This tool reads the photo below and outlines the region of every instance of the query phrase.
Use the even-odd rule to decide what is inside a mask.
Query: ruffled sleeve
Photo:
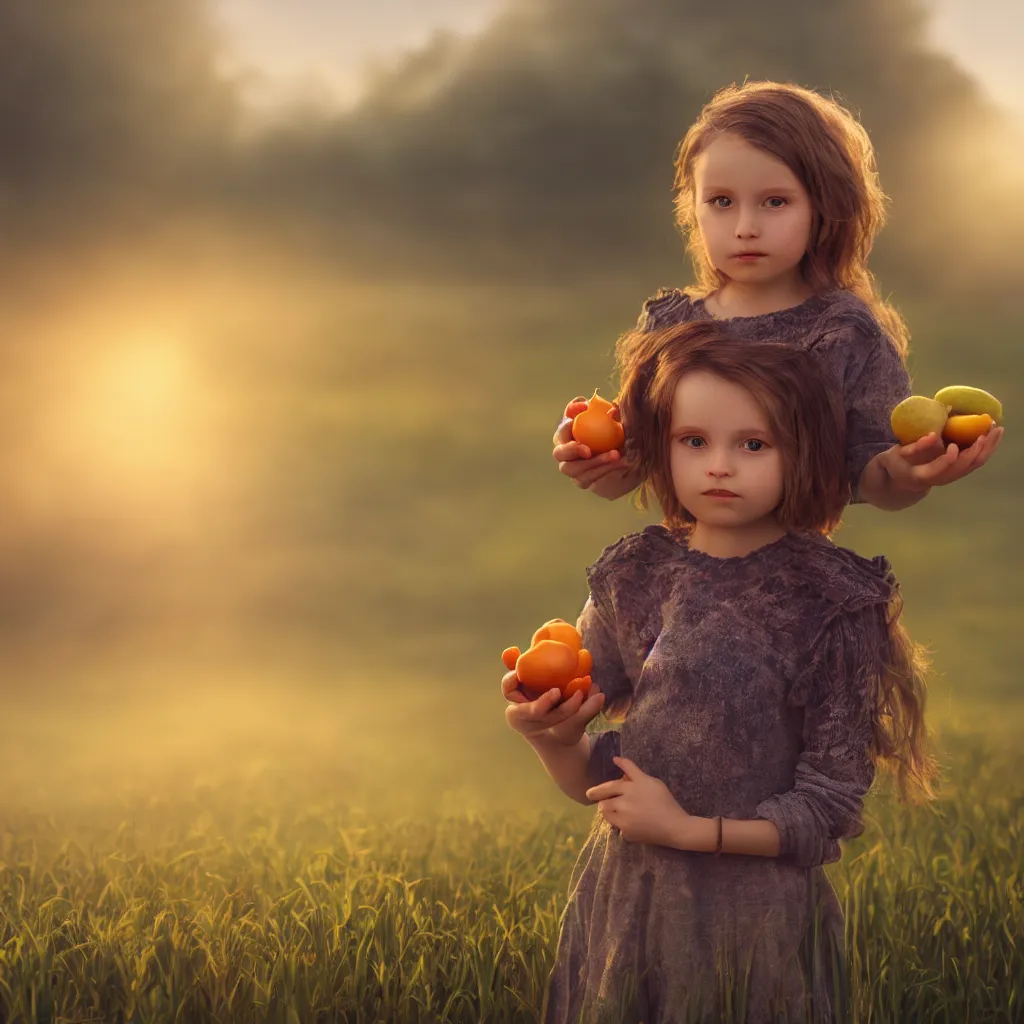
[[[793,786],[789,791],[771,796],[756,807],[755,816],[772,821],[779,830],[781,841],[780,855],[805,868],[839,860],[841,840],[861,835],[863,802],[876,773],[870,755],[879,682],[889,654],[888,620],[890,604],[896,597],[891,574],[865,579],[833,595],[839,603],[811,641],[809,663],[790,689],[789,704],[804,708],[803,749],[796,766]],[[872,566],[880,574],[888,563],[878,558]]]
[[[644,332],[654,331],[674,324],[688,321],[694,319],[691,301],[687,294],[677,289],[661,289],[658,293],[645,301],[637,321],[637,330]]]
[[[576,625],[583,638],[583,646],[593,655],[592,680],[605,695],[605,706],[616,700],[631,697],[632,683],[625,670],[618,640],[611,599],[604,586],[592,584],[592,590]],[[591,731],[591,751],[588,772],[589,784],[594,785],[622,776],[622,771],[610,760],[620,754],[620,737],[617,729],[609,729],[602,732]]]
[[[590,674],[593,682],[599,686],[605,695],[606,704],[616,701],[629,698],[632,693],[632,684],[625,669],[618,639],[613,607],[608,593],[596,594],[593,589],[576,624],[582,637],[583,645],[593,656],[593,666]]]
[[[605,707],[630,699],[646,653],[658,630],[660,606],[657,596],[660,578],[659,567],[672,557],[675,549],[666,530],[648,526],[642,533],[629,535],[605,549],[601,556],[587,571],[590,593],[577,624],[585,647],[593,657],[591,677],[605,695]],[[618,729],[598,731],[599,725],[596,719],[589,731],[591,738],[590,776],[592,785],[623,775],[610,759],[620,753]]]

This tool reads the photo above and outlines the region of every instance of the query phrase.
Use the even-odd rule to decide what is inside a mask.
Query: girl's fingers
[[[551,712],[560,699],[561,693],[556,689],[550,689],[532,701],[531,714],[534,719],[542,719]]]
[[[555,690],[555,695],[549,709],[551,714],[550,725],[560,724],[573,716],[579,706],[577,699],[577,694],[575,693],[567,699],[562,699],[560,691]]]
[[[978,456],[975,467],[977,468],[985,463],[995,450],[999,442],[999,436],[990,438],[986,434],[984,439],[986,443],[984,448]]]
[[[560,470],[566,475],[573,477],[580,473],[610,464],[620,463],[622,459],[621,453],[617,448],[594,456],[589,447],[575,441],[570,441],[564,444],[558,445],[552,451],[553,458],[559,463]]]
[[[510,702],[516,704],[527,704],[532,702],[532,698],[522,690],[516,673],[514,670],[503,675],[501,686],[503,695]]]
[[[578,398],[567,404],[563,417],[559,423],[553,436],[553,444],[559,445],[572,441],[572,420],[580,413],[584,411],[588,406],[587,402],[583,399]]]
[[[908,446],[904,446],[900,452],[901,457],[911,465],[921,465],[928,464],[940,456],[943,452],[940,438],[934,434],[929,434]]]
[[[599,802],[603,800],[609,800],[614,797],[622,795],[622,780],[611,780],[600,784],[587,790],[585,794],[588,798],[595,802]]]
[[[572,479],[575,484],[582,489],[587,489],[600,480],[614,473],[626,474],[629,468],[623,468],[616,459],[608,463],[603,464],[575,473],[563,472]]]
[[[599,477],[605,475],[608,470],[621,467],[621,457],[617,450],[609,452],[587,458],[580,456],[573,460],[560,462],[558,471],[576,481],[587,474],[595,474]]]
[[[591,459],[591,453],[590,448],[570,439],[555,446],[552,453],[554,459],[562,465],[572,462]]]
[[[562,721],[574,716],[580,709],[584,701],[582,691],[575,692],[559,706],[559,711],[562,712]]]
[[[508,672],[502,677],[501,684],[502,693],[507,697],[518,689],[518,677],[516,672],[513,670]]]
[[[567,417],[562,419],[556,428],[552,438],[553,445],[558,446],[562,446],[572,441],[572,433],[571,429],[572,419]]]

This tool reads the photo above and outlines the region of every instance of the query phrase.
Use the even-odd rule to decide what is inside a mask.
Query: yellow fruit
[[[1003,411],[1000,401],[984,390],[968,386],[959,385],[942,388],[935,396],[935,400],[950,407],[950,415],[990,415],[997,426],[1002,423]]]
[[[919,440],[931,432],[941,436],[948,414],[948,407],[940,401],[922,396],[913,395],[898,404],[893,410],[891,416],[891,424],[893,432],[902,445],[907,445]]]

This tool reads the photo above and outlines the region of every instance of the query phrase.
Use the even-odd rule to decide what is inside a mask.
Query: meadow
[[[522,750],[483,729],[462,743],[488,772],[452,773],[432,743],[406,743],[400,770],[371,759],[335,725],[258,743],[262,759],[237,760],[232,771],[184,785],[145,776],[137,761],[135,791],[77,793],[65,784],[63,801],[17,800],[17,785],[6,792],[0,838],[0,1020],[14,1021],[521,1022],[536,1021],[569,873],[594,813],[556,800]],[[942,719],[945,783],[936,804],[908,812],[883,792],[869,798],[865,831],[828,872],[846,909],[854,987],[850,1021],[1013,1021],[1022,1019],[1024,906],[1024,756],[1016,739],[1023,717],[1002,709],[965,720]],[[366,730],[424,717],[423,695],[407,694],[395,707],[359,708]],[[465,709],[466,720],[497,710],[478,700]],[[437,738],[447,750],[458,741],[453,730]],[[338,762],[363,764],[364,772],[338,770]],[[298,741],[307,754],[303,764],[293,754]]]
[[[606,544],[654,517],[579,493],[555,472],[547,441],[563,402],[596,386],[612,391],[609,355],[615,335],[636,317],[637,295],[624,289],[475,290],[350,288],[340,297],[324,285],[270,316],[219,322],[220,338],[271,337],[302,304],[319,312],[292,329],[332,340],[293,359],[269,343],[244,383],[268,401],[316,381],[320,390],[288,405],[289,415],[259,436],[265,491],[276,517],[248,521],[253,530],[289,525],[288,539],[314,537],[313,556],[280,547],[279,561],[324,566],[304,601],[324,604],[317,633],[298,627],[279,603],[279,629],[251,629],[240,649],[192,659],[180,651],[123,651],[115,658],[72,653],[5,669],[3,744],[0,754],[0,1022],[505,1022],[536,1021],[571,868],[594,814],[563,799],[502,717],[500,651],[552,616],[574,617],[585,596],[584,568]],[[945,773],[936,803],[908,811],[883,789],[868,798],[865,831],[828,870],[846,909],[853,991],[850,1019],[865,1023],[1024,1021],[1024,713],[1021,556],[1016,524],[1024,463],[1011,412],[1021,404],[1018,312],[990,315],[983,328],[966,311],[908,308],[916,340],[914,374],[924,393],[958,381],[990,388],[1005,401],[1009,433],[995,460],[972,480],[895,516],[855,507],[836,539],[866,554],[885,551],[903,583],[909,627],[931,650],[935,669],[929,708]],[[350,443],[361,428],[374,444]]]

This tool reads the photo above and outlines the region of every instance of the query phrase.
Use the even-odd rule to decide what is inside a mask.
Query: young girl
[[[897,510],[918,502],[932,486],[947,484],[982,466],[998,445],[1004,429],[998,426],[962,453],[933,434],[912,445],[899,447],[888,423],[891,410],[912,392],[904,363],[908,345],[907,331],[897,312],[880,298],[866,261],[884,217],[884,197],[877,182],[873,151],[866,132],[842,106],[809,90],[786,84],[752,82],[723,89],[707,104],[681,144],[676,161],[677,222],[687,238],[698,281],[696,289],[663,291],[645,303],[638,327],[646,331],[690,320],[718,319],[727,333],[755,344],[769,338],[815,353],[843,395],[847,418],[848,464],[853,500]],[[634,489],[641,480],[637,470],[616,451],[593,457],[588,448],[571,440],[571,418],[587,406],[579,397],[569,404],[554,437],[554,458],[577,486],[613,500]]]
[[[844,992],[843,912],[821,865],[840,859],[839,840],[861,834],[861,807],[878,765],[895,772],[900,794],[929,798],[936,765],[926,748],[922,660],[901,625],[898,587],[884,557],[867,560],[827,539],[848,500],[842,408],[814,360],[794,346],[763,342],[751,361],[748,342],[728,336],[712,321],[702,320],[628,338],[620,398],[629,455],[663,509],[664,521],[612,544],[588,571],[590,594],[577,625],[593,658],[593,691],[558,704],[556,690],[530,702],[519,692],[514,671],[503,678],[508,723],[530,741],[554,781],[570,797],[600,809],[573,873],[543,1015],[548,1024],[607,1021],[653,1024],[732,1019],[714,993],[730,987],[740,990],[749,1022],[838,1020]],[[606,715],[628,709],[618,731],[584,732],[603,706]]]

